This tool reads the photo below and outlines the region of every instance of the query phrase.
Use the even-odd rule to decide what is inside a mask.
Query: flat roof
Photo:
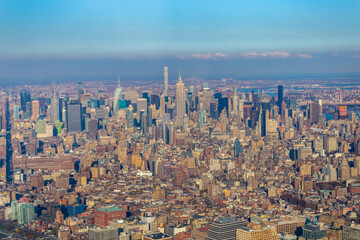
[[[123,209],[117,206],[110,206],[106,207],[101,207],[96,209],[103,212],[107,212],[105,211],[110,212],[119,211],[123,210]]]
[[[153,239],[159,239],[172,237],[170,235],[163,233],[159,232],[155,232],[157,233],[154,233],[146,235],[145,236],[150,238]]]

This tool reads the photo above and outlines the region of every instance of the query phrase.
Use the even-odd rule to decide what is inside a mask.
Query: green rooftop
[[[119,211],[123,210],[123,209],[117,206],[110,206],[106,207],[101,207],[96,209],[103,212],[107,212],[105,211],[110,212]]]

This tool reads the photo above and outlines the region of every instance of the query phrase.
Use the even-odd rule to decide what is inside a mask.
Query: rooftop
[[[123,210],[123,209],[117,206],[109,206],[105,207],[101,207],[96,209],[103,212],[110,212],[119,211]]]
[[[172,237],[170,235],[159,232],[155,232],[157,233],[154,233],[146,235],[145,236],[150,238],[153,239],[159,239]]]

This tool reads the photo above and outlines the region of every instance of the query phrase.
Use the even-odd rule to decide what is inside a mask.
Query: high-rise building
[[[31,203],[19,203],[15,201],[12,201],[11,204],[11,213],[12,219],[17,221],[20,224],[26,225],[31,222],[35,220],[35,216],[34,205]]]
[[[220,218],[210,224],[210,228],[208,232],[208,236],[205,240],[221,240],[225,239],[230,240],[235,240],[236,238],[236,230],[238,229],[246,226],[246,221],[241,221],[235,218],[220,217]]]
[[[75,132],[82,131],[84,128],[81,104],[79,103],[68,103],[67,106],[66,112],[67,118],[66,123],[67,121],[67,131],[70,132]]]
[[[147,110],[147,99],[143,98],[139,98],[137,101],[137,112],[141,112],[142,111],[146,112]]]
[[[59,95],[60,94],[56,93],[52,96],[51,101],[51,122],[54,123],[57,121],[61,121],[61,113],[62,115],[60,100]]]
[[[199,128],[201,132],[203,127],[204,121],[204,117],[205,115],[204,110],[200,110],[199,115]]]
[[[168,96],[168,67],[164,67],[164,97],[167,98]]]
[[[234,153],[235,157],[238,157],[241,152],[242,152],[242,148],[240,142],[238,138],[236,138],[234,142]]]
[[[309,115],[308,120],[309,118],[310,123],[318,122],[318,117],[320,113],[320,107],[319,103],[315,102],[311,102],[309,106]]]
[[[160,98],[160,112],[159,110],[160,114],[160,119],[162,119],[164,117],[165,113],[165,97],[164,93],[163,93]]]
[[[38,119],[37,118],[40,114],[40,105],[39,100],[33,100],[32,103],[32,119],[34,120]]]
[[[150,103],[151,105],[155,105],[157,111],[159,109],[160,105],[160,99],[159,95],[155,94],[152,94],[150,97]]]
[[[95,228],[89,229],[88,234],[89,240],[104,240],[115,239],[119,239],[119,235],[118,232],[119,232],[118,228],[113,227],[110,227],[101,229]]]
[[[20,116],[19,115],[19,106],[18,105],[14,105],[13,108],[13,117],[14,121],[15,121],[19,120]]]
[[[179,72],[179,76],[178,80],[176,84],[176,121],[177,127],[182,127],[183,125],[183,117],[185,116],[186,112],[186,95],[184,83],[183,83],[181,78],[180,71]]]
[[[127,128],[131,128],[134,127],[134,118],[133,109],[132,105],[130,105],[126,112],[126,118],[127,124]]]
[[[21,92],[20,95],[21,109],[22,111],[26,111],[26,103],[31,101],[31,96],[29,92],[25,90],[26,91]]]
[[[246,227],[240,228],[242,229],[237,229],[236,238],[236,240],[259,240],[263,239],[270,240],[276,240],[278,239],[276,229],[273,225],[272,227],[266,227],[258,229],[251,229]]]
[[[83,90],[82,83],[83,82],[78,82],[78,89],[79,93],[78,100],[81,102],[82,99],[81,99],[84,92]]]
[[[360,230],[359,225],[355,224],[352,224],[347,226],[348,225],[343,226],[343,230],[342,239],[347,240],[351,240],[360,239]]]
[[[323,240],[327,239],[327,230],[321,227],[319,223],[315,220],[311,220],[307,219],[304,228],[303,226],[303,230],[302,237],[306,240]]]
[[[284,99],[283,91],[283,87],[284,86],[280,85],[278,87],[278,104],[277,104],[279,108],[279,112],[280,114],[282,113],[282,109],[281,106],[283,105],[281,105]]]
[[[120,85],[120,77],[118,80],[118,85],[116,89],[114,94],[113,105],[113,111],[115,115],[116,113],[119,109],[119,100],[122,100],[122,87]]]
[[[237,90],[238,89],[234,88],[233,97],[233,111],[236,117],[238,114],[238,103]]]

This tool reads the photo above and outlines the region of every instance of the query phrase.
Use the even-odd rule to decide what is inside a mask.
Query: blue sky
[[[21,1],[1,0],[0,5],[0,62],[8,64],[17,63],[9,67],[16,69],[24,59],[32,62],[46,59],[93,60],[106,59],[139,61],[171,58],[180,61],[210,61],[247,59],[252,62],[256,59],[265,59],[269,61],[282,59],[284,64],[301,59],[310,61],[321,60],[323,65],[336,59],[341,63],[345,57],[347,64],[354,65],[351,72],[360,72],[358,65],[360,54],[360,1],[356,0],[337,1],[331,0],[288,0],[234,1],[192,0],[175,1],[167,0],[135,1],[114,1],[110,0],[102,1],[85,0],[81,1],[65,0],[43,0]],[[275,69],[274,73],[280,70]]]

